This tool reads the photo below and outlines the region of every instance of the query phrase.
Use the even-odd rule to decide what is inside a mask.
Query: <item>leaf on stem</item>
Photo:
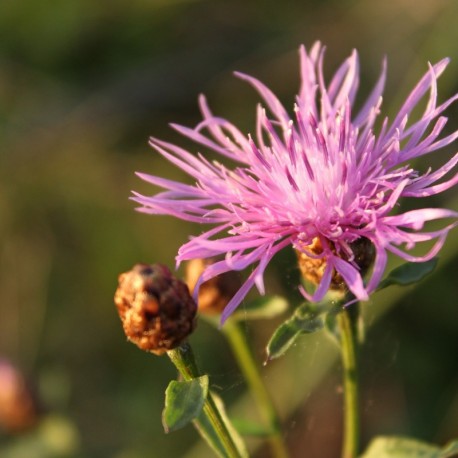
[[[166,433],[180,429],[199,416],[202,410],[204,404],[207,397],[209,381],[208,376],[206,375],[187,381],[171,381],[168,386],[165,393],[165,407],[162,414],[162,421],[164,429]]]
[[[393,436],[391,437],[378,437],[372,440],[368,448],[361,458],[450,458],[458,455],[458,440],[452,441],[443,448],[436,445],[430,444],[410,438]]]
[[[434,270],[438,262],[438,258],[434,258],[430,260],[422,263],[406,263],[392,270],[384,280],[379,285],[376,291],[378,291],[392,285],[397,285],[406,286],[420,281]]]
[[[321,315],[322,312],[318,310],[311,304],[305,303],[298,307],[293,315],[276,329],[269,342],[266,349],[268,360],[272,360],[281,356],[292,346],[300,335],[315,332],[323,328],[324,324]]]

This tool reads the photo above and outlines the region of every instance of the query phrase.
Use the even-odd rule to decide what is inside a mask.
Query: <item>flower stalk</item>
[[[211,394],[209,392],[203,407],[203,413],[206,417],[213,428],[216,435],[224,448],[227,458],[242,458],[235,441],[225,423]],[[168,351],[167,354],[185,381],[189,381],[201,375],[196,364],[192,349],[189,343],[184,343],[178,347]],[[199,423],[198,418],[195,422]]]
[[[354,312],[357,308],[358,304],[352,304],[337,315],[337,323],[340,334],[342,365],[343,363],[344,413],[344,420],[342,458],[356,458],[359,452],[360,430],[359,402],[358,387],[358,348],[357,325],[357,316]]]
[[[281,423],[274,406],[271,397],[262,380],[258,367],[244,335],[240,328],[239,324],[234,320],[229,317],[222,329],[227,338],[242,373],[248,385],[250,391],[257,405],[259,411],[269,428],[269,432],[268,441],[272,452],[272,456],[276,458],[288,458],[289,455],[281,434]]]

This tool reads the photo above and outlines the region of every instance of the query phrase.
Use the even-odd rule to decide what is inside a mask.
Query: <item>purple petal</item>
[[[333,262],[335,268],[343,278],[346,284],[352,293],[360,300],[368,300],[368,295],[363,283],[361,275],[352,265],[342,259],[338,257],[334,257]]]

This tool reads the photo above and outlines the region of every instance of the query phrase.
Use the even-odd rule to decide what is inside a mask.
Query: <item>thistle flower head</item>
[[[140,173],[141,178],[165,190],[152,197],[135,194],[133,198],[144,213],[167,214],[189,221],[213,225],[209,230],[192,238],[179,249],[176,262],[223,255],[223,259],[207,267],[197,285],[228,270],[241,270],[253,265],[250,275],[226,307],[223,320],[234,310],[254,285],[264,294],[263,273],[273,256],[289,245],[309,259],[321,259],[322,271],[314,295],[302,293],[311,300],[320,301],[336,279],[343,282],[357,299],[364,300],[375,290],[384,272],[389,251],[408,261],[422,262],[434,257],[442,246],[449,230],[457,225],[458,213],[449,209],[424,208],[398,213],[396,208],[401,197],[424,198],[451,188],[458,182],[458,174],[450,175],[458,160],[458,153],[436,170],[416,171],[411,163],[416,158],[436,152],[453,142],[458,136],[458,131],[442,136],[447,120],[442,114],[458,95],[438,104],[437,80],[448,64],[447,58],[431,66],[411,92],[393,120],[383,119],[378,129],[373,129],[380,112],[386,72],[386,61],[382,66],[381,75],[361,108],[355,111],[354,105],[359,79],[358,57],[355,50],[326,84],[323,73],[324,48],[317,42],[308,53],[304,47],[300,47],[300,68],[301,84],[291,115],[265,85],[253,77],[239,73],[235,74],[255,88],[263,100],[257,111],[256,127],[252,134],[245,134],[227,120],[213,115],[202,95],[199,100],[203,121],[194,128],[172,125],[178,132],[235,164],[233,168],[207,159],[200,152],[196,155],[175,145],[153,138],[149,142],[159,153],[190,176],[191,183],[187,184]],[[375,252],[375,262],[366,284],[352,246],[360,240],[367,240]],[[431,241],[433,246],[423,256],[416,256],[408,252],[417,244]],[[427,99],[426,107],[418,119],[410,119],[413,111],[423,98]],[[424,229],[425,222],[444,219],[443,228],[433,231]]]

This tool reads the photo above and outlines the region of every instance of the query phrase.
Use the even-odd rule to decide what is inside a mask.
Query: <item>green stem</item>
[[[228,458],[242,458],[233,438],[225,423],[211,394],[209,392],[203,407],[203,412],[212,426],[216,435],[224,448]],[[201,375],[196,364],[194,356],[191,347],[187,342],[180,346],[167,352],[167,354],[182,376],[184,380],[188,381],[198,377]]]
[[[357,334],[357,316],[353,312],[358,310],[358,304],[352,304],[353,310],[347,308],[337,315],[337,322],[340,333],[342,364],[343,362],[344,396],[344,430],[342,454],[342,458],[357,458],[359,450],[359,425],[360,421],[359,414],[358,383],[357,354],[357,347],[358,343]]]
[[[252,353],[249,348],[246,339],[237,322],[229,318],[225,323],[222,329],[228,340],[244,377],[261,414],[269,427],[270,434],[268,438],[274,458],[286,458],[289,456],[281,434],[281,423],[274,407],[272,399],[263,382],[257,365]]]

